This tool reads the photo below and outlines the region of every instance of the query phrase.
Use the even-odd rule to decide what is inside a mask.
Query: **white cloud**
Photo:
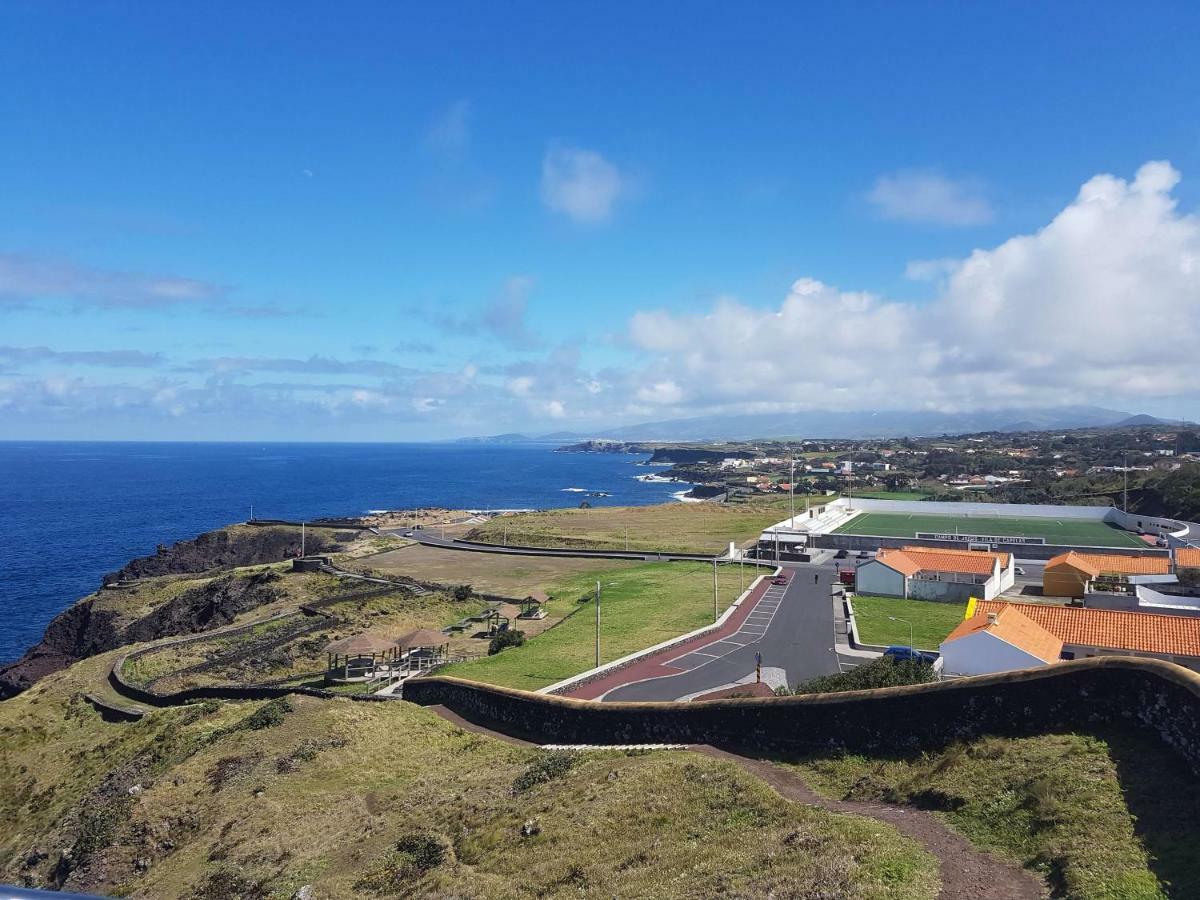
[[[89,305],[107,308],[158,308],[186,304],[210,304],[220,301],[226,292],[221,286],[195,279],[108,270],[81,265],[65,260],[36,258],[11,254],[0,254],[0,303],[18,304],[38,300],[67,300],[79,305]]]
[[[1081,402],[1112,405],[1162,397],[1198,397],[1193,356],[1200,337],[1200,219],[1179,212],[1170,193],[1180,177],[1166,162],[1143,165],[1132,182],[1101,174],[1084,184],[1075,200],[1041,230],[932,268],[945,276],[938,293],[927,303],[911,304],[838,289],[811,279],[799,279],[779,308],[765,311],[725,298],[703,314],[640,313],[631,319],[630,338],[653,359],[640,377],[639,401],[673,403],[685,396],[691,409],[733,407],[746,400],[779,408],[964,409],[1008,404],[1049,406]],[[658,388],[675,384],[679,393]]]
[[[606,222],[611,217],[615,204],[628,189],[628,181],[616,166],[594,151],[553,144],[547,151],[542,163],[541,196],[544,203],[550,210],[564,215],[578,223],[595,224]]]
[[[980,225],[992,221],[994,215],[978,181],[970,179],[955,180],[935,172],[910,170],[879,176],[866,198],[884,219],[904,222],[958,226]]]

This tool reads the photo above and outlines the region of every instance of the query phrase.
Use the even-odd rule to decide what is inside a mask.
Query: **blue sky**
[[[1189,349],[1200,334],[1200,83],[1200,10],[1193,4],[560,4],[104,3],[12,3],[0,9],[0,438],[419,439],[514,430],[574,430],[736,409],[994,407],[1082,402],[1200,418]]]

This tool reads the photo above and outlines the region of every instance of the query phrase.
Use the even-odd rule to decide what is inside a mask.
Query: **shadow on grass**
[[[1171,898],[1200,898],[1200,780],[1177,755],[1147,737],[1116,732],[1100,734],[1108,743],[1110,755],[1116,766],[1122,793],[1127,807],[1134,818],[1134,829],[1150,857],[1149,867],[1164,885]]]

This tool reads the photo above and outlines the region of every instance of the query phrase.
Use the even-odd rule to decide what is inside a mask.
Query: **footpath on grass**
[[[690,638],[648,654],[627,665],[621,666],[594,680],[587,680],[560,692],[560,696],[589,700],[597,699],[615,688],[634,682],[657,677],[677,674],[684,670],[669,664],[672,660],[728,637],[739,629],[757,605],[770,585],[771,576],[763,576],[750,590],[747,595],[719,626]]]

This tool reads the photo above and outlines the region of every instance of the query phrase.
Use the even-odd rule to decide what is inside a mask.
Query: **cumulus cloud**
[[[778,309],[762,310],[726,297],[702,314],[641,313],[630,321],[630,340],[653,358],[641,376],[640,402],[670,408],[685,402],[690,409],[732,407],[750,400],[761,408],[958,409],[1021,404],[1112,403],[1197,395],[1193,359],[1200,333],[1200,219],[1180,212],[1171,193],[1180,176],[1167,162],[1144,164],[1132,181],[1100,174],[1083,185],[1075,199],[1039,232],[1016,237],[952,263],[942,261],[918,273],[935,272],[941,279],[937,295],[922,303],[899,303],[872,294],[842,290],[805,277],[797,281]]]
[[[970,179],[954,180],[936,172],[913,170],[908,170],[880,176],[866,197],[883,219],[905,222],[957,226],[967,226],[985,224],[993,220],[994,214],[982,191],[982,186],[978,181]]]
[[[551,145],[543,158],[541,182],[541,197],[547,208],[576,222],[586,224],[596,224],[608,221],[617,202],[628,189],[628,180],[617,167],[595,151],[561,145]]]

